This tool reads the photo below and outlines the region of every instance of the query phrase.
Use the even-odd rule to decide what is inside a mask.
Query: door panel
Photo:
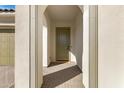
[[[70,28],[68,27],[57,27],[56,30],[56,60],[69,60],[69,53],[70,39]]]

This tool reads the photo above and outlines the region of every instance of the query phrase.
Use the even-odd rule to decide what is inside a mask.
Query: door
[[[56,60],[59,61],[68,61],[69,60],[69,56],[70,44],[70,27],[56,27]]]

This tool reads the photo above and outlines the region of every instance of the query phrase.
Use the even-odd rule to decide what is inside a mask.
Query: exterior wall
[[[16,21],[15,34],[16,32],[15,37],[15,85],[16,89],[18,87],[29,87],[29,83],[30,79],[29,72],[30,68],[29,70],[29,47],[30,49],[29,42],[29,34],[30,36],[29,30],[30,32],[29,27],[29,6],[17,6],[16,9]]]
[[[41,85],[43,81],[43,74],[42,68],[43,70],[42,63],[42,41],[43,23],[43,14],[47,6],[33,6],[37,9],[32,10],[30,6],[17,6],[16,11],[16,35],[15,40],[16,38],[15,44],[16,42],[15,49],[15,62],[16,60],[15,67],[15,87],[41,87]],[[91,24],[89,24],[89,14],[90,16],[89,6],[84,6],[83,21],[83,46],[84,44],[83,49],[83,82],[85,87],[90,87],[90,81],[91,83],[89,76],[91,76],[91,74],[90,70],[91,70],[89,58],[92,56],[88,54],[91,47],[89,47],[89,42],[95,37],[89,38],[90,31],[89,30]],[[55,22],[50,26],[53,27],[51,32],[53,35],[50,40],[55,40],[55,27],[58,26],[72,26],[73,30],[74,30],[73,26],[75,25],[67,22]],[[54,41],[50,41],[52,42],[53,49],[55,49],[55,43]],[[53,55],[53,61],[55,60],[55,56],[54,52],[52,52],[54,53],[49,55]],[[34,33],[33,35],[33,31],[37,31]],[[92,58],[94,53],[93,51]],[[36,11],[33,13],[31,12]],[[32,49],[31,50],[31,51],[28,50]],[[34,26],[36,27],[31,27]],[[35,51],[35,56],[34,54]],[[33,57],[35,58],[30,58]],[[30,40],[31,38],[31,42]],[[23,43],[22,41],[23,39]],[[72,40],[71,42],[73,42]],[[35,44],[35,48],[34,46]],[[35,78],[34,76],[35,74]]]
[[[42,17],[45,6],[44,7],[38,6],[29,6],[25,5],[27,6],[16,6],[16,33],[15,37],[16,41],[15,48],[15,68],[15,87],[41,87],[43,81],[43,77],[42,70],[43,69],[42,64],[42,31],[43,21]]]
[[[43,66],[47,67],[48,65],[48,25],[47,20],[44,14],[43,17],[43,31],[42,38],[43,42],[42,40],[43,44],[42,42],[43,48]]]
[[[46,29],[45,33],[43,30],[44,35],[43,33],[43,36],[43,44],[46,44],[44,45],[43,46],[43,54],[44,52],[43,57],[44,57],[43,60],[43,66],[48,66],[50,64],[51,60],[51,52],[50,52],[52,48],[51,47],[51,43],[50,42],[52,38],[51,37],[51,20],[49,16],[48,11],[45,11],[43,17],[43,27],[45,27],[44,31]],[[44,36],[46,36],[48,37],[44,37]],[[48,35],[45,35],[46,34]],[[46,56],[45,57],[45,55],[46,55]]]
[[[97,32],[98,34],[97,29],[97,6],[84,6],[83,19],[83,56],[82,54],[83,58],[83,83],[86,88],[98,87],[97,86],[97,58],[98,60],[97,55],[98,57],[97,52],[98,52],[97,49],[98,51],[97,46],[98,46],[97,39],[98,41],[97,36],[98,38]]]
[[[76,62],[80,69],[82,70],[83,65],[82,62],[83,48],[83,14],[81,11],[77,13],[79,14],[77,15],[75,21],[75,25],[74,36],[73,34],[74,37],[73,38],[75,39],[73,43],[74,45],[74,51],[71,52],[74,54],[74,55],[76,59]]]
[[[83,81],[84,87],[88,88],[89,86],[89,6],[84,6],[83,19]]]
[[[118,6],[114,5],[112,6],[98,6],[98,24],[98,55],[99,53],[98,58],[98,87],[105,88],[115,88],[124,87],[124,74],[123,74],[124,69],[123,65],[124,67],[124,6]]]
[[[36,45],[37,48],[36,49],[37,53],[36,51],[37,62],[36,67],[36,73],[35,71],[36,75],[36,87],[40,88],[43,82],[43,63],[42,59],[43,61],[42,54],[43,56],[43,52],[42,48],[43,50],[42,40],[42,36],[43,32],[42,34],[43,30],[43,14],[47,6],[43,5],[43,6],[38,5],[40,6],[37,6],[37,13],[36,11],[37,17],[36,15],[37,21],[35,22],[38,22],[34,25],[38,26],[36,28],[37,31],[36,36],[37,37],[36,42],[37,42]]]
[[[89,38],[90,42],[88,43],[90,44],[89,51],[90,55],[89,53],[90,60],[89,58],[90,65],[89,63],[89,87],[92,88],[97,88],[98,86],[98,6],[94,5],[92,5],[92,7],[91,5],[89,9],[90,17],[90,21],[89,19],[90,25],[90,29],[89,27],[90,32],[89,36],[90,40]]]

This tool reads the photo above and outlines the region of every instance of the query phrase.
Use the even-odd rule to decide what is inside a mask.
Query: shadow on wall
[[[74,57],[75,60],[80,69],[82,70],[82,66],[83,62],[82,63],[83,59],[83,14],[80,12],[77,17],[75,23],[75,29],[73,35],[74,38],[73,39],[72,48],[70,52],[72,55],[72,57]],[[74,58],[70,58],[72,59]]]
[[[75,19],[74,25],[75,23],[74,28],[72,32],[72,38],[73,36],[72,41],[72,50],[71,48],[70,52],[72,55],[73,56],[70,56],[75,58],[74,62],[75,60],[77,64],[82,71],[82,69],[83,61],[82,63],[83,57],[83,13],[80,11],[77,15]],[[73,59],[72,57],[71,59]]]
[[[71,50],[70,52],[74,60],[74,62],[76,62],[81,71],[83,68],[82,69],[83,59],[83,55],[82,57],[83,53],[83,45],[81,49],[76,49],[80,51],[81,52],[76,52],[76,50],[73,50],[73,53]]]
[[[81,71],[77,65],[71,67],[55,72],[44,76],[43,78],[44,84],[43,82],[42,88],[53,88],[60,85],[69,80],[70,80],[76,76],[82,73]],[[83,88],[83,85],[82,86]]]

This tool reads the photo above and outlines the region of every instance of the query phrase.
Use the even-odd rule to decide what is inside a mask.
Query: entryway
[[[33,6],[17,6],[16,17],[16,39],[15,47],[16,45],[15,58],[16,63],[15,70],[15,87],[22,87],[22,83],[23,83],[23,87],[41,87],[42,84],[44,84],[43,77],[43,67],[44,62],[48,64],[46,64],[47,69],[49,68],[48,66],[54,62],[56,62],[56,41],[55,43],[56,37],[55,28],[58,27],[70,27],[71,29],[70,38],[71,36],[71,49],[69,52],[70,58],[69,56],[69,61],[70,63],[74,62],[83,72],[83,78],[82,82],[86,88],[93,87],[97,87],[97,78],[98,76],[97,71],[98,73],[97,66],[97,55],[98,49],[97,44],[98,46],[97,39],[98,34],[97,31],[97,23],[98,19],[97,14],[97,10],[98,10],[97,6],[93,6],[83,5],[79,6],[75,5],[67,5],[63,6],[63,5],[58,6],[42,5],[36,6],[31,5]],[[46,40],[44,43],[42,41],[43,39]],[[77,8],[79,12],[76,12]],[[24,73],[19,74],[21,73],[20,72],[26,72]],[[75,14],[79,16],[77,16],[73,15]],[[22,41],[23,39],[23,42],[19,42]],[[76,20],[71,20],[74,19]]]
[[[82,63],[83,45],[83,16],[82,12],[78,6],[74,5],[49,5],[46,9],[43,16],[43,35],[42,33],[43,47],[43,83],[42,87],[48,88],[47,87],[52,88],[56,87],[71,88],[83,88],[82,71]]]

